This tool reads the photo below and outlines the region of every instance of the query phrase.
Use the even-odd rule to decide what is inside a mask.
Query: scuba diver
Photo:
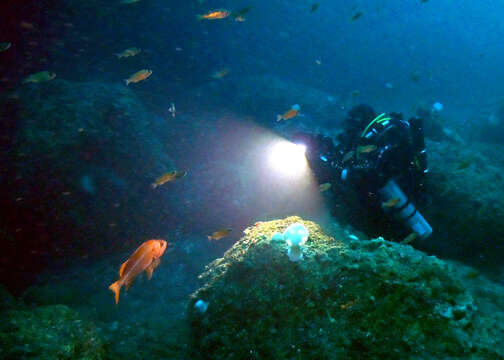
[[[425,198],[425,178],[428,171],[422,121],[418,116],[405,121],[401,113],[377,114],[369,105],[358,105],[349,111],[343,126],[343,132],[338,136],[336,146],[330,137],[300,133],[294,135],[294,141],[306,145],[306,157],[319,183],[331,183],[337,198],[335,209],[344,202],[346,213],[353,208],[350,212],[360,216],[351,216],[350,222],[359,227],[367,227],[380,235],[390,233],[396,235],[402,232],[423,239],[431,235],[432,229],[416,208],[414,203],[421,203]],[[383,222],[384,213],[396,219],[396,221]]]

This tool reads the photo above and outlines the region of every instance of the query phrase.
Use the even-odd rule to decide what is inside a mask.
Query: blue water
[[[11,42],[11,47],[0,52],[0,159],[2,163],[0,232],[3,252],[0,256],[0,283],[18,298],[36,284],[56,284],[52,296],[25,295],[29,305],[54,304],[75,275],[93,297],[83,303],[82,286],[62,301],[106,328],[118,326],[112,295],[106,287],[115,279],[119,265],[146,239],[165,238],[174,245],[164,270],[160,267],[156,286],[143,281],[124,302],[131,301],[138,290],[137,302],[125,306],[126,311],[141,311],[160,333],[168,328],[145,309],[147,301],[161,301],[162,312],[172,311],[170,320],[183,322],[185,301],[197,287],[197,274],[239,240],[243,230],[257,221],[270,220],[296,214],[327,224],[341,220],[332,211],[339,198],[318,194],[316,180],[307,179],[315,194],[299,191],[294,181],[280,178],[264,165],[265,149],[273,137],[300,130],[337,136],[347,110],[359,103],[369,103],[378,113],[397,111],[411,117],[420,106],[430,111],[435,103],[443,104],[434,126],[439,133],[425,131],[428,142],[444,134],[431,159],[439,164],[454,164],[450,169],[433,166],[442,179],[462,179],[451,186],[469,197],[473,212],[460,214],[477,224],[448,238],[450,217],[446,208],[431,202],[425,210],[441,228],[432,242],[417,247],[434,255],[472,265],[498,283],[504,283],[503,247],[494,220],[500,216],[504,129],[504,66],[504,2],[498,0],[464,1],[440,0],[302,0],[196,1],[143,0],[131,4],[99,0],[74,0],[16,1],[4,0],[0,6],[0,42]],[[150,185],[159,176],[175,168],[189,172],[185,179],[152,190]],[[22,84],[28,75],[44,70],[56,73],[56,79],[34,84]],[[197,16],[213,9],[228,9],[232,15],[225,19],[197,21]],[[300,103],[302,116],[278,125],[274,118]],[[152,77],[126,87],[123,81],[140,69],[151,69]],[[232,226],[232,236],[211,244],[206,237],[214,231]],[[133,46],[142,49],[138,55],[122,59],[113,55]],[[458,178],[453,169],[465,160],[471,164]],[[233,12],[249,7],[243,22],[235,21]],[[434,187],[437,195],[458,201],[448,190]],[[148,295],[173,288],[177,289],[167,298]],[[228,71],[221,79],[212,76],[222,70]],[[371,228],[357,229],[375,237]],[[403,238],[389,229],[394,241]],[[471,198],[471,183],[479,190]],[[85,270],[96,275],[86,281]],[[460,233],[471,234],[459,242]],[[177,113],[168,111],[172,102]]]

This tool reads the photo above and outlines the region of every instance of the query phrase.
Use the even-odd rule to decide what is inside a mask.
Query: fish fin
[[[276,118],[277,123],[278,122],[282,120],[282,115],[280,115],[278,114]]]
[[[119,276],[122,277],[127,263],[128,263],[129,259],[125,261],[121,266],[119,272]]]
[[[134,279],[132,279],[125,282],[126,291],[128,291],[130,286],[132,285]]]
[[[153,270],[158,267],[161,261],[161,259],[159,258],[155,258],[157,259],[154,259],[151,265]]]
[[[147,268],[146,267],[145,273],[146,271],[147,278],[149,281],[152,277],[153,271],[154,269],[152,265]]]
[[[115,301],[117,305],[119,301],[120,288],[122,287],[119,285],[119,281],[117,281],[115,282],[109,286],[109,289],[114,292],[115,296]]]

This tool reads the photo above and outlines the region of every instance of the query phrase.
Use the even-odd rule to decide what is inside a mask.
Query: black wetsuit
[[[380,207],[381,201],[377,192],[389,179],[394,179],[411,201],[418,202],[424,198],[425,190],[424,182],[426,173],[428,172],[422,122],[420,118],[403,119],[401,114],[382,115],[379,121],[372,122],[377,118],[372,109],[366,106],[360,106],[350,112],[346,127],[339,136],[336,146],[331,138],[317,135],[298,134],[295,138],[307,145],[307,157],[312,170],[320,184],[328,182],[332,184],[335,206],[353,207],[357,213],[364,209],[368,220],[372,221],[375,216],[377,221],[384,216]]]

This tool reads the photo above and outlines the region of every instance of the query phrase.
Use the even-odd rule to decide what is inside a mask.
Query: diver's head
[[[347,130],[354,131],[362,131],[376,116],[375,112],[371,106],[365,104],[361,104],[352,108],[347,115],[346,120],[344,126]]]

